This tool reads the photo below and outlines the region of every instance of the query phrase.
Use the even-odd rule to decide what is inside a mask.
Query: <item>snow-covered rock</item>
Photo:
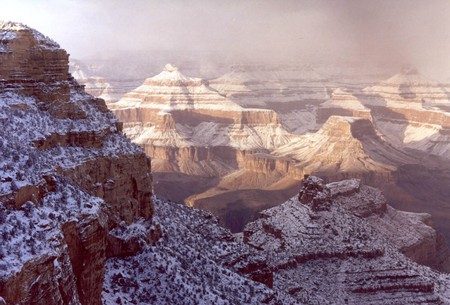
[[[130,142],[121,132],[122,126],[107,108],[104,102],[85,93],[82,87],[75,82],[68,72],[68,54],[55,43],[36,31],[18,23],[0,23],[0,44],[5,52],[0,52],[0,119],[2,127],[0,131],[0,230],[1,234],[0,265],[0,294],[7,304],[100,304],[105,263],[108,245],[108,232],[122,222],[130,223],[140,218],[149,219],[152,215],[150,162],[141,149]]]
[[[283,291],[301,303],[310,304],[395,304],[399,303],[418,304],[439,302],[449,304],[449,282],[443,275],[415,263],[400,253],[404,244],[398,242],[398,238],[409,230],[409,237],[427,226],[405,215],[398,218],[389,216],[389,212],[383,211],[380,216],[373,212],[364,218],[353,212],[361,199],[375,202],[380,200],[378,191],[364,186],[353,180],[327,186],[319,178],[309,176],[304,182],[299,199],[293,198],[284,204],[262,212],[259,219],[247,225],[244,231],[244,242],[266,254],[270,265],[274,271],[274,289]],[[316,209],[309,204],[311,199],[323,202],[323,193],[334,194],[326,209]],[[386,226],[404,227],[402,232],[385,230]],[[430,237],[425,230],[425,234],[419,235],[422,240]],[[342,192],[336,191],[342,186]],[[412,240],[407,237],[403,241]],[[433,231],[429,226],[427,231]]]

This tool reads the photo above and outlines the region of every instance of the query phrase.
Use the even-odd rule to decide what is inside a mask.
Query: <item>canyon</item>
[[[416,72],[406,71],[400,80],[411,77],[412,94],[403,95],[375,87],[348,96],[348,90],[335,90],[332,99],[310,105],[315,114],[323,113],[309,132],[297,134],[283,122],[283,115],[272,109],[239,103],[213,87],[213,82],[185,76],[172,64],[115,102],[105,103],[101,98],[88,94],[69,72],[69,55],[56,42],[24,24],[0,21],[0,152],[0,304],[333,304],[337,303],[360,304],[450,304],[449,254],[440,232],[431,226],[436,219],[431,213],[416,213],[401,211],[392,206],[395,191],[402,189],[406,205],[428,196],[427,206],[414,205],[418,209],[439,207],[432,190],[445,200],[446,168],[441,161],[448,158],[446,147],[446,101],[440,87],[416,91]],[[428,133],[436,127],[439,131],[421,139],[421,144],[412,143],[410,135],[390,141],[398,128],[416,128],[420,124]],[[384,116],[378,106],[381,94],[387,94],[404,118]],[[371,100],[357,105],[358,111],[343,115],[327,110],[334,107],[350,111],[359,94],[367,94]],[[222,215],[233,212],[226,224],[243,232],[236,234],[220,225],[220,220],[208,208]],[[189,205],[156,196],[184,198]],[[371,185],[396,188],[386,194]],[[233,198],[247,202],[248,206],[235,205]],[[396,88],[397,77],[387,82]],[[410,111],[410,101],[420,112]],[[309,173],[319,173],[325,180]]]
[[[235,232],[240,232],[246,223],[254,219],[259,211],[285,201],[296,193],[296,186],[305,174],[315,174],[330,182],[354,177],[383,190],[392,206],[410,211],[431,213],[434,217],[434,226],[450,240],[448,220],[450,206],[448,200],[450,180],[449,152],[450,85],[430,81],[413,68],[406,67],[392,77],[374,69],[363,72],[340,69],[340,75],[330,68],[283,64],[277,65],[234,65],[221,76],[209,79],[187,77],[173,65],[167,65],[163,72],[145,80],[142,85],[124,94],[116,101],[106,103],[120,120],[124,121],[124,132],[153,159],[154,189],[159,196],[211,211],[220,218],[221,223]],[[177,181],[177,190],[173,191],[173,181]]]

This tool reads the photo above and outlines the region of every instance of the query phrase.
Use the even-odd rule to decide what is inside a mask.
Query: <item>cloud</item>
[[[168,1],[142,0],[127,1],[123,0],[53,0],[41,1],[23,0],[5,2],[0,13],[0,18],[25,22],[58,41],[76,57],[83,57],[115,50],[171,50],[180,54],[198,50],[208,50],[216,52],[221,56],[243,61],[251,60],[270,61],[288,60],[317,61],[366,61],[376,64],[381,63],[414,64],[431,74],[450,74],[450,1],[444,0],[425,1],[417,0],[375,0],[371,1],[353,0],[286,0],[282,1],[268,0],[225,1],[175,0]]]

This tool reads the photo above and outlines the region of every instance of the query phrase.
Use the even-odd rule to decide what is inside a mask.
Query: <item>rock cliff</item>
[[[271,110],[243,108],[211,88],[208,81],[183,75],[176,67],[168,64],[160,74],[145,80],[144,84],[127,94],[118,102],[109,105],[116,116],[124,122],[124,131],[135,143],[140,145],[153,160],[155,173],[178,173],[201,177],[221,177],[241,167],[243,160],[240,156],[249,150],[268,150],[285,143],[289,140],[290,134],[282,128],[277,114]]]
[[[413,211],[426,211],[433,214],[441,231],[448,232],[437,206],[446,205],[448,169],[445,164],[449,153],[447,120],[449,105],[449,86],[428,80],[413,69],[406,69],[384,81],[388,71],[349,66],[336,69],[331,65],[302,66],[298,64],[264,65],[234,65],[230,72],[208,81],[198,78],[187,77],[171,65],[161,73],[145,80],[144,84],[126,94],[122,101],[108,105],[125,123],[125,133],[136,143],[144,147],[147,154],[152,157],[156,179],[155,190],[163,197],[186,201],[189,205],[208,206],[210,211],[218,212],[221,219],[230,218],[224,211],[236,208],[236,204],[255,205],[259,202],[273,202],[293,195],[295,181],[286,182],[284,177],[298,181],[305,174],[316,174],[330,181],[355,177],[376,187],[381,187],[394,205]],[[432,193],[420,187],[422,180],[430,181],[437,177],[434,187],[440,189]],[[175,179],[187,187],[179,186],[176,196],[170,194],[170,183]],[[419,198],[423,192],[427,192],[428,204]],[[419,164],[424,167],[419,171],[412,170]],[[429,173],[430,177],[422,179],[422,172]],[[244,214],[253,215],[253,211],[244,210]],[[95,85],[92,80],[86,84]]]
[[[0,119],[2,127],[0,132],[2,157],[0,164],[0,226],[2,245],[0,252],[0,296],[9,304],[100,304],[106,260],[110,255],[119,255],[120,251],[112,252],[107,250],[112,244],[109,232],[122,223],[126,225],[140,219],[150,219],[153,214],[150,162],[142,150],[129,142],[121,132],[122,126],[107,109],[104,102],[85,93],[82,87],[75,82],[68,72],[68,54],[53,41],[36,31],[18,23],[0,23]]]
[[[361,184],[359,180],[354,179],[325,184],[319,178],[310,176],[304,182],[298,196],[279,206],[261,212],[259,219],[247,225],[242,235],[233,236],[228,230],[218,226],[218,221],[212,214],[155,198],[155,222],[159,222],[163,236],[154,244],[149,244],[136,256],[110,258],[107,263],[104,289],[102,297],[104,304],[130,303],[137,304],[174,304],[182,301],[186,304],[210,303],[229,304],[346,304],[450,304],[449,276],[420,265],[432,256],[436,242],[436,232],[427,225],[427,215],[401,212],[390,207],[379,190]],[[141,222],[127,228],[116,228],[114,235],[142,234],[148,230]]]
[[[430,253],[429,242],[435,244],[433,230],[422,222],[424,216],[407,214],[403,214],[387,206],[378,190],[361,185],[357,180],[346,181],[325,185],[321,179],[312,176],[305,179],[298,198],[294,197],[284,204],[262,212],[259,219],[247,225],[243,234],[244,242],[266,254],[268,258],[268,263],[274,273],[274,289],[283,291],[301,303],[312,304],[401,304],[445,303],[449,302],[447,277],[414,263],[398,251],[406,252],[413,243],[417,254],[423,251]],[[404,239],[397,231],[386,230],[386,227],[399,227],[406,235]]]
[[[379,129],[389,141],[399,146],[422,151],[448,159],[450,155],[449,147],[450,137],[449,139],[450,117],[448,110],[450,109],[449,86],[426,79],[416,69],[407,69],[390,78],[375,85],[364,89],[362,96],[368,108],[370,108]]]

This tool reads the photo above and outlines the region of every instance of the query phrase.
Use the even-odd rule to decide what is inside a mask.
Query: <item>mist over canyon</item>
[[[106,100],[108,106],[124,124],[124,131],[134,142],[142,146],[152,159],[156,193],[166,198],[209,210],[219,216],[223,224],[235,232],[241,231],[245,223],[255,218],[258,211],[286,200],[298,191],[298,184],[305,174],[316,174],[329,181],[355,177],[371,185],[381,188],[393,205],[411,211],[431,213],[440,232],[447,236],[449,231],[447,218],[449,206],[447,198],[450,184],[448,160],[450,156],[449,135],[449,84],[429,80],[413,67],[404,67],[395,72],[378,69],[377,73],[354,67],[298,65],[292,64],[264,65],[246,64],[220,68],[215,71],[229,71],[211,80],[186,76],[180,69],[168,63],[158,75],[139,80],[143,84],[128,92],[130,79],[108,81],[105,70],[98,68],[98,77],[88,76],[96,73],[85,68],[89,65],[75,62],[72,66],[73,75],[93,94]],[[186,70],[200,73],[201,61],[197,67],[192,59],[185,64]],[[174,190],[173,181],[178,181]]]
[[[84,1],[26,1],[2,3],[0,18],[25,22],[0,21],[0,304],[187,304],[272,304],[450,304],[450,36],[449,1],[314,1],[198,1]]]

